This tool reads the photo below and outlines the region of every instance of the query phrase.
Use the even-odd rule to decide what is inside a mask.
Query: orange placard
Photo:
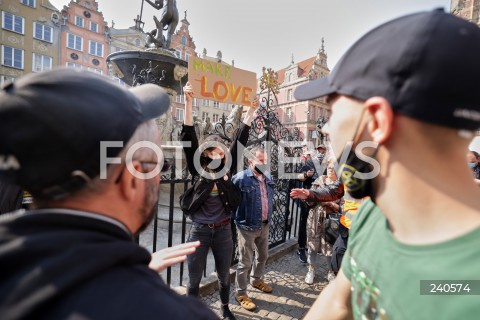
[[[188,68],[188,77],[189,81],[192,86],[195,93],[194,97],[202,99],[213,100],[220,102],[241,105],[250,106],[256,94],[257,81],[255,73],[233,67],[232,66],[196,57],[189,57]]]

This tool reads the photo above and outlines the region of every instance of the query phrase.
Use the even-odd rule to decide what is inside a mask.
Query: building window
[[[219,114],[213,114],[213,121],[212,119],[213,123],[215,123],[219,121]]]
[[[35,0],[21,0],[21,3],[28,6],[35,8]]]
[[[210,106],[209,100],[204,99],[203,102],[203,106],[209,107],[209,104]]]
[[[180,108],[177,108],[176,111],[176,120],[179,121],[184,121],[185,110]]]
[[[78,64],[71,62],[66,62],[66,67],[71,68],[75,68],[82,69],[82,66],[79,64]]]
[[[23,69],[24,67],[24,50],[23,50],[2,45],[2,63],[3,65],[19,69]]]
[[[198,105],[198,101],[197,98],[194,98],[192,101],[192,106],[197,106]]]
[[[99,69],[88,67],[87,70],[94,73],[103,74],[103,71]]]
[[[184,102],[184,96],[182,95],[177,95],[176,98],[176,102],[179,103],[183,104]]]
[[[88,9],[92,8],[91,7],[89,2],[87,1],[85,1],[85,7]]]
[[[202,115],[202,121],[205,122],[207,117],[208,117],[208,113],[207,112],[203,112]]]
[[[287,101],[292,101],[293,99],[293,91],[292,89],[288,89],[287,94]]]
[[[14,15],[10,13],[3,11],[2,12],[2,28],[11,31],[22,34],[24,34],[24,23],[25,19],[23,17]]]
[[[308,106],[307,119],[308,120],[316,119],[315,118],[315,108],[311,106]]]
[[[288,108],[286,109],[287,121],[291,122],[292,120],[292,108]]]
[[[42,55],[34,53],[33,54],[33,66],[32,71],[35,72],[40,72],[50,70],[52,69],[52,57]]]
[[[103,57],[103,44],[90,40],[89,51],[90,54],[95,55],[101,57]]]
[[[288,81],[291,82],[293,77],[293,76],[291,72],[288,76]]]
[[[174,53],[177,57],[177,58],[181,59],[181,52],[179,50],[175,50]]]
[[[52,43],[53,41],[53,28],[49,26],[41,24],[41,23],[34,22],[34,38],[44,41]]]
[[[67,36],[67,47],[78,51],[82,51],[83,49],[83,38],[79,36],[68,33]]]
[[[15,80],[15,78],[14,77],[4,76],[0,76],[0,85],[1,85],[7,82],[14,82]]]
[[[195,110],[192,111],[192,116],[195,117],[197,116],[197,111]]]
[[[98,32],[98,24],[93,22],[90,22],[90,30],[96,33]]]
[[[185,52],[185,61],[188,62],[189,61],[189,57],[190,55],[189,54]]]
[[[214,101],[213,104],[213,108],[217,108],[218,110],[219,106],[219,102],[218,101]]]
[[[181,44],[185,46],[187,44],[187,40],[185,36],[182,36],[181,40]]]
[[[75,25],[83,28],[84,26],[84,19],[81,17],[80,16],[76,16],[75,19]]]
[[[135,38],[135,44],[138,48],[139,47],[141,46],[141,40],[137,38],[136,40]]]

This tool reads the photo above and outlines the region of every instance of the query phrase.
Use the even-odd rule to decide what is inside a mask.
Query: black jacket
[[[149,269],[150,253],[132,241],[132,236],[118,226],[106,221],[71,214],[79,211],[54,209],[50,210],[31,211],[24,214],[16,214],[0,217],[0,316],[1,320],[16,319],[130,319],[218,319],[199,299],[180,296],[166,286],[157,273]]]
[[[334,201],[339,199],[344,196],[344,186],[340,179],[336,179],[333,183],[322,188],[313,190],[309,190],[309,195],[306,201],[314,205],[320,202],[325,202]]]
[[[314,161],[310,158],[305,160],[303,165],[300,170],[300,173],[306,174],[309,170],[314,170],[314,173],[312,177],[308,177],[307,175],[306,179],[303,182],[303,188],[307,189],[311,189],[313,183],[319,176],[316,169]],[[318,166],[322,165],[321,164],[315,157]]]
[[[23,191],[20,187],[13,185],[7,184],[1,181],[0,182],[0,214],[11,212],[16,210],[22,208]]]
[[[198,210],[208,197],[216,182],[220,198],[224,206],[226,213],[230,215],[235,212],[240,202],[241,198],[240,190],[232,183],[232,176],[236,173],[237,164],[238,146],[245,146],[248,140],[250,127],[242,122],[237,132],[229,149],[231,154],[227,155],[232,159],[231,167],[226,175],[227,179],[222,178],[213,180],[201,177],[195,168],[194,163],[194,155],[199,146],[195,131],[193,126],[184,125],[181,134],[181,141],[191,142],[191,147],[184,147],[185,156],[186,156],[187,167],[192,176],[193,185],[193,189],[187,190],[181,197],[181,207],[185,214],[190,214]]]

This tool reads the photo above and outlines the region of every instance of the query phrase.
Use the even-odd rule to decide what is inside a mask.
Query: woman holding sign
[[[198,296],[200,283],[205,265],[208,252],[211,247],[214,257],[216,270],[220,286],[220,297],[222,305],[223,317],[229,319],[235,319],[228,306],[230,290],[230,276],[229,271],[232,259],[233,249],[233,244],[231,224],[231,215],[238,207],[241,197],[240,190],[232,182],[231,178],[237,167],[237,154],[241,157],[243,153],[236,153],[246,145],[248,139],[250,126],[259,103],[257,97],[253,102],[238,130],[229,149],[223,144],[224,140],[218,135],[209,135],[200,146],[193,126],[192,101],[194,93],[189,82],[184,88],[184,93],[186,105],[184,126],[182,130],[181,139],[184,143],[184,151],[186,156],[187,166],[192,176],[192,186],[180,198],[180,204],[183,211],[192,221],[189,237],[188,241],[200,241],[200,245],[195,252],[188,257],[188,263],[189,281],[187,289],[187,295]]]

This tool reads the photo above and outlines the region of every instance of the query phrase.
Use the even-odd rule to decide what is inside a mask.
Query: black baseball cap
[[[159,116],[169,110],[170,100],[166,92],[158,86],[149,84],[127,89],[115,83],[107,77],[76,69],[66,69],[62,68],[40,73],[30,74],[5,85],[0,91],[0,177],[3,181],[23,187],[35,196],[43,198],[59,198],[80,189],[89,178],[95,178],[100,172],[100,141],[122,141],[124,147],[141,123]],[[123,148],[107,148],[107,157],[117,156]]]
[[[349,48],[332,71],[330,75],[301,86],[295,92],[295,98],[299,100],[308,100],[336,93],[364,100],[374,96],[382,96],[388,100],[395,112],[425,122],[458,129],[475,130],[480,127],[480,91],[478,87],[478,81],[480,73],[480,28],[474,24],[444,12],[441,8],[428,12],[424,12],[407,15],[388,22],[370,31]]]

